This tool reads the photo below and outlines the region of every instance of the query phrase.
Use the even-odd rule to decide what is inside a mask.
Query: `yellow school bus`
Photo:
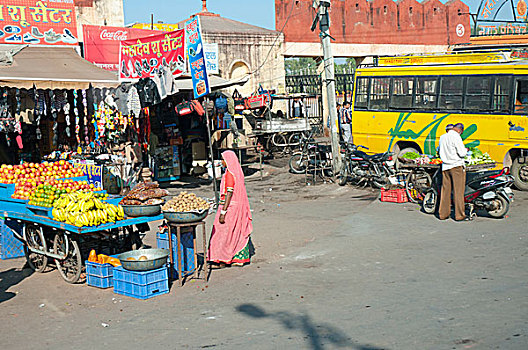
[[[354,95],[352,103],[352,131],[354,143],[369,147],[369,152],[392,151],[396,155],[411,151],[434,155],[440,136],[444,133],[447,124],[463,123],[465,127],[462,137],[467,147],[477,147],[491,156],[500,166],[508,166],[516,180],[515,184],[519,189],[528,190],[528,60],[520,59],[511,52],[488,52],[484,53],[460,53],[414,56],[380,57],[372,65],[360,67],[356,70]]]

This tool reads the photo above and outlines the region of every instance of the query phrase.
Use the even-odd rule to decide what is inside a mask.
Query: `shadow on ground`
[[[336,347],[360,350],[382,350],[382,348],[369,345],[359,344],[352,341],[350,337],[340,330],[328,324],[321,324],[315,323],[309,315],[305,314],[296,314],[289,312],[282,311],[278,312],[268,313],[260,307],[253,304],[241,304],[235,309],[239,312],[247,316],[257,319],[262,319],[266,318],[274,320],[283,326],[286,330],[297,331],[301,333],[306,340],[310,349],[317,350],[324,350],[324,344],[331,344]]]
[[[29,268],[24,268],[21,270],[16,268],[12,268],[5,271],[0,272],[0,303],[4,302],[13,298],[16,296],[16,293],[6,291],[11,287],[16,285],[26,278],[33,274],[35,272]]]

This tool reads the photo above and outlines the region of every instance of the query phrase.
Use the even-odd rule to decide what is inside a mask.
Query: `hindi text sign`
[[[184,30],[182,29],[176,31],[159,34],[137,39],[121,41],[119,65],[120,74],[119,75],[121,79],[135,79],[151,77],[158,72],[161,66],[167,66],[175,77],[184,73],[185,67]]]

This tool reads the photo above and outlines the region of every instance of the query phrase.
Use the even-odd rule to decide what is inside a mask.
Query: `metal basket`
[[[125,215],[129,217],[153,216],[159,215],[161,211],[161,207],[160,203],[155,205],[121,205],[123,208]]]
[[[187,223],[200,221],[205,219],[208,214],[208,210],[204,210],[199,211],[183,212],[163,212],[164,218],[170,222],[177,223]]]
[[[123,268],[127,270],[138,271],[146,271],[156,269],[161,267],[166,264],[169,252],[164,249],[141,249],[127,252],[118,255],[117,257],[120,261]],[[146,256],[148,260],[140,261],[136,260],[141,256]],[[127,258],[134,258],[135,260],[127,260]]]

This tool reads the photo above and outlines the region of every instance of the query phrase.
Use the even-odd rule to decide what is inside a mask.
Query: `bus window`
[[[436,109],[437,93],[437,77],[420,77],[416,79],[415,107],[418,109]]]
[[[463,86],[463,82],[464,78],[460,76],[443,76],[440,80],[440,90],[439,105],[439,109],[452,110],[458,110],[462,109]]]
[[[369,78],[362,78],[358,77],[356,83],[356,94],[354,104],[354,108],[361,109],[366,109],[367,107],[368,100],[368,96]]]
[[[515,109],[514,114],[528,114],[528,78],[526,79],[516,79],[516,90]]]
[[[492,80],[491,76],[469,76],[467,79],[466,97],[465,108],[468,110],[477,111],[475,110],[486,111],[490,111],[490,89]]]
[[[370,91],[369,110],[387,110],[390,96],[389,92],[390,82],[390,78],[371,78]]]
[[[492,110],[498,112],[503,112],[510,113],[510,100],[511,82],[512,78],[508,76],[497,76],[495,81],[493,101]]]
[[[408,109],[412,108],[412,100],[414,88],[414,77],[395,77],[393,80],[393,92],[390,103],[390,107],[396,109]]]

